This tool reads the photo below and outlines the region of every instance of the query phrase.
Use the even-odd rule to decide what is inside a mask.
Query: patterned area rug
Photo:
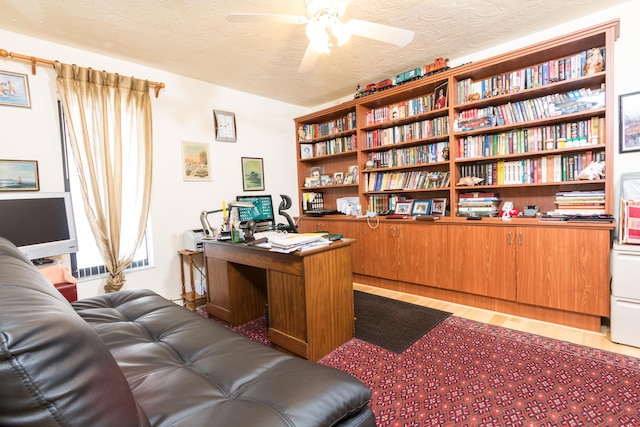
[[[450,316],[401,354],[396,353],[354,338],[317,362],[350,373],[373,390],[371,405],[379,426],[640,426],[640,359],[620,355],[508,329]],[[233,329],[253,340],[269,345],[265,319],[258,319]]]

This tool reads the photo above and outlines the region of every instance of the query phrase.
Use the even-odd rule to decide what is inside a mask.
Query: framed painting
[[[183,141],[182,146],[183,179],[185,181],[211,181],[210,167],[208,162],[209,154],[209,144]]]
[[[31,108],[28,82],[28,76],[25,74],[21,74],[4,71],[0,71],[0,105]]]
[[[17,160],[0,160],[0,191],[39,191],[39,187],[38,166],[37,161]]]
[[[265,190],[263,162],[262,158],[241,157],[242,167],[242,173],[243,191],[261,191]]]
[[[640,91],[619,96],[619,101],[620,127],[619,131],[620,135],[620,153],[636,151],[640,151]]]
[[[448,106],[448,97],[447,99],[448,91],[448,83],[446,82],[435,88],[434,93],[435,98],[434,105],[434,109],[439,109],[444,108]]]

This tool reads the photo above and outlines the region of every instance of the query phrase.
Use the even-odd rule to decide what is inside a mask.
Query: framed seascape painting
[[[619,96],[620,132],[620,153],[635,151],[640,151],[640,91]]]
[[[0,191],[39,191],[39,187],[38,168],[37,161],[15,160],[0,160]]]
[[[242,173],[243,191],[261,191],[265,190],[263,160],[262,158],[257,158],[241,157],[242,165]]]
[[[4,71],[0,71],[0,105],[31,108],[28,82],[28,78],[26,74],[21,74]]]

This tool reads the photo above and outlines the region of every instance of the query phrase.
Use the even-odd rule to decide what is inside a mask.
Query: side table
[[[206,294],[200,294],[196,292],[194,281],[194,274],[193,267],[194,269],[193,255],[202,255],[202,252],[187,250],[179,250],[178,252],[180,260],[181,282],[181,295],[184,308],[185,307],[192,311],[195,311],[197,307],[206,304]],[[184,265],[185,257],[189,266],[190,280],[190,290],[187,290],[185,284],[185,274]]]

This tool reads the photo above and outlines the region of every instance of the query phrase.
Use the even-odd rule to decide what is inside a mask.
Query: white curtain
[[[81,185],[84,205],[88,220],[109,274],[105,288],[108,293],[121,289],[125,282],[124,270],[131,262],[145,232],[149,211],[152,177],[152,120],[148,81],[56,62],[54,67],[58,75],[56,84],[61,101],[70,144]]]

